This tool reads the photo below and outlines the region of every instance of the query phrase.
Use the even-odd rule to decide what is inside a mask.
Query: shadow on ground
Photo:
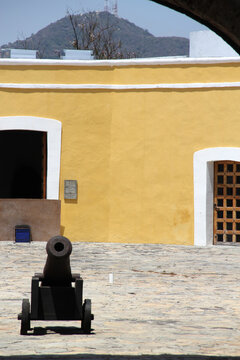
[[[11,356],[0,356],[0,359],[9,360],[57,360],[55,359],[64,360],[240,360],[240,357],[222,356],[215,356],[193,355],[161,355],[110,355],[104,354],[100,355],[88,354],[80,354],[78,355],[33,355]]]
[[[63,335],[86,335],[82,329],[77,327],[71,327],[53,326],[49,326],[47,327],[33,327],[31,331],[30,330],[26,336],[38,336],[50,334],[54,334],[52,333]],[[89,336],[90,335],[94,335],[94,331],[87,335]],[[1,360],[1,356],[0,358]]]

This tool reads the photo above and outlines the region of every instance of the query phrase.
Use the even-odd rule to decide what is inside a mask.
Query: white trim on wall
[[[178,83],[142,84],[48,84],[20,83],[0,83],[0,89],[13,89],[46,90],[50,89],[51,90],[96,90],[96,89],[101,90],[137,90],[160,89],[193,89],[216,88],[240,88],[240,82],[222,82],[218,83]]]
[[[127,59],[105,60],[72,60],[50,59],[14,59],[4,58],[0,59],[0,65],[13,66],[31,66],[29,65],[36,66],[67,66],[101,67],[104,66],[113,67],[132,66],[173,65],[204,64],[239,63],[240,59],[239,57],[210,57],[200,58],[178,57],[161,57],[157,58],[155,57],[153,58],[137,58]]]
[[[8,116],[6,117],[0,117],[0,131],[5,130],[24,130],[41,131],[47,133],[47,181],[46,198],[58,200],[59,198],[59,188],[60,166],[61,144],[61,122],[53,119],[30,116]]]
[[[195,152],[194,157],[194,245],[203,246],[213,245],[213,209],[214,187],[214,161],[236,161],[240,162],[240,148],[220,147],[215,148],[208,148]]]

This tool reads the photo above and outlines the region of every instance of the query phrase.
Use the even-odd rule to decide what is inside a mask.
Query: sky
[[[47,25],[60,19],[66,15],[68,9],[73,12],[102,11],[104,10],[105,0],[0,0],[0,46],[14,41],[18,39],[22,40],[35,33]],[[118,0],[118,13],[119,17],[127,19],[156,36],[180,36],[189,38],[190,31],[206,30],[206,27],[184,15],[174,11],[168,8],[155,3],[150,0]],[[109,4],[113,4],[115,0],[108,0]]]

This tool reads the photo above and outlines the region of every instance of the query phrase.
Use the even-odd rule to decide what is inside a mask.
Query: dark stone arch
[[[150,0],[173,9],[184,14],[205,25],[211,29],[224,39],[231,46],[240,54],[240,0]]]

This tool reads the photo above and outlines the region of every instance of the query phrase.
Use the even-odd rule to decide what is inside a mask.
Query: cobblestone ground
[[[59,359],[120,360],[195,359],[215,359],[215,356],[221,356],[225,359],[240,359],[240,247],[211,247],[203,248],[183,246],[126,244],[74,243],[71,258],[72,272],[80,272],[84,280],[84,298],[91,298],[95,319],[92,324],[93,330],[91,335],[82,335],[79,330],[81,324],[77,322],[66,323],[32,322],[33,331],[27,336],[19,335],[20,323],[17,319],[23,298],[30,298],[31,277],[36,272],[42,272],[46,257],[45,243],[19,244],[0,242],[0,265],[1,269],[0,284],[0,359]],[[109,282],[109,274],[113,274],[113,283]]]

